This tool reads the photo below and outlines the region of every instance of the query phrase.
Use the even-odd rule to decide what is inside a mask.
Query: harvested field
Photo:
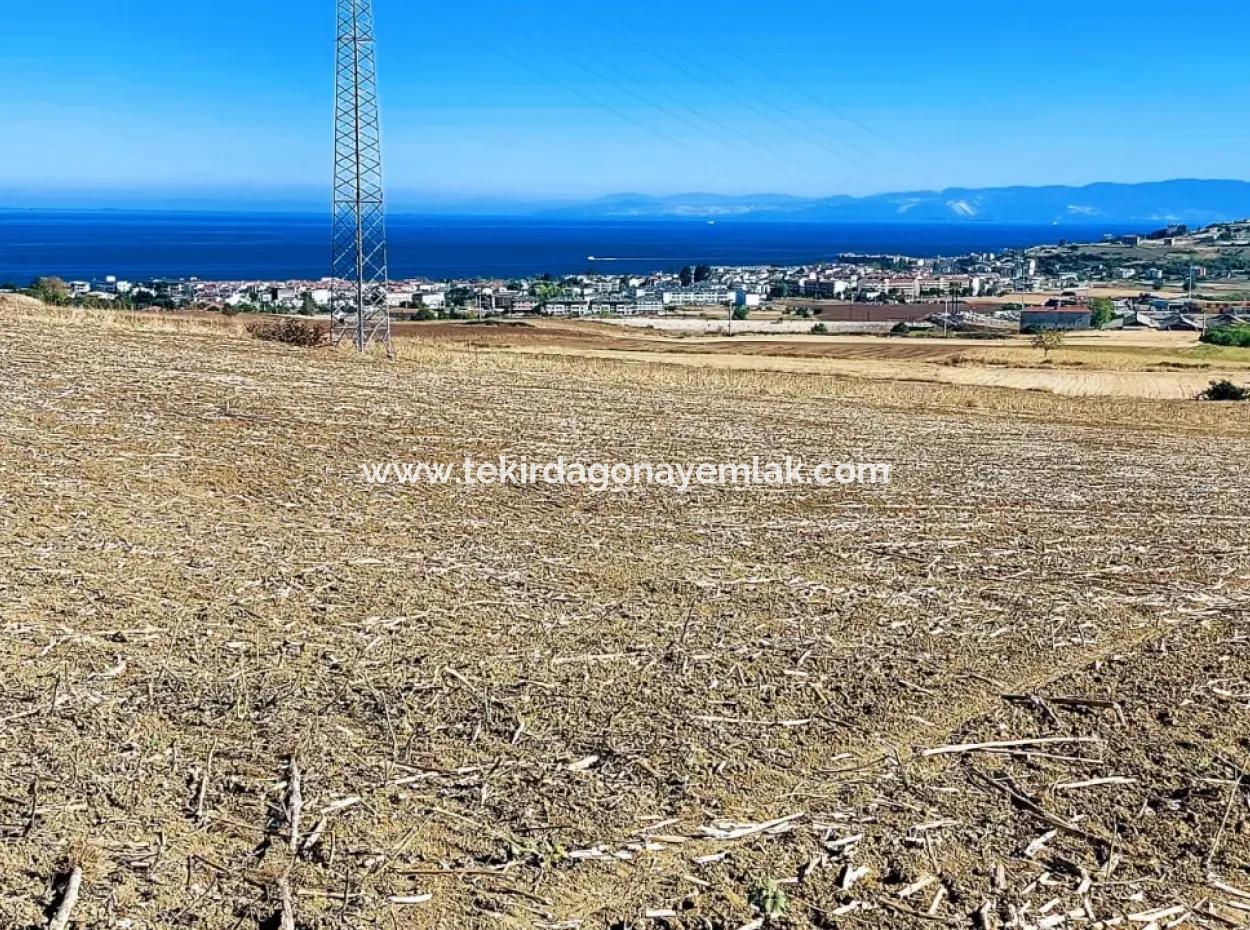
[[[218,328],[166,330],[137,320],[91,329],[70,316],[0,308],[0,478],[0,927],[44,927],[68,901],[75,926],[124,928],[515,928],[969,927],[1244,926],[1250,910],[1250,519],[1244,480],[1250,421],[1238,406],[1125,398],[1093,400],[1011,390],[657,364],[653,355],[584,358],[404,341],[398,362],[264,344]],[[368,486],[360,462],[486,459],[499,455],[605,461],[865,460],[893,463],[889,487],[595,491],[558,487]]]
[[[675,335],[604,323],[543,320],[521,325],[439,324],[400,324],[396,331],[401,337],[483,349],[507,349],[517,352],[663,362],[674,365],[777,372],[824,374],[878,381],[915,381],[1045,392],[1084,397],[1132,397],[1182,400],[1195,398],[1213,379],[1250,380],[1250,350],[1201,345],[1193,333],[1126,332],[1074,334],[1059,348],[1044,356],[1028,339],[912,338],[751,334],[733,338]]]
[[[938,360],[923,358],[928,350],[915,346],[915,358],[901,353],[898,358],[859,356],[853,352],[842,355],[836,350],[820,354],[766,352],[747,354],[728,351],[656,351],[651,348],[580,348],[550,346],[528,348],[515,351],[588,358],[628,360],[727,371],[827,375],[888,383],[905,381],[1041,392],[1088,398],[1154,398],[1180,401],[1195,398],[1215,379],[1230,379],[1242,384],[1250,380],[1246,370],[1216,368],[1146,371],[1049,367],[1040,365],[1029,367],[981,363],[965,352],[937,349]]]

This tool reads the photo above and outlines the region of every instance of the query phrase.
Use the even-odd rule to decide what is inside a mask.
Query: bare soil
[[[77,869],[76,927],[523,928],[970,927],[1244,926],[1250,903],[1250,518],[1244,480],[1250,425],[1241,407],[1175,401],[1071,398],[1033,392],[659,364],[648,359],[560,357],[405,341],[398,361],[268,345],[219,330],[91,329],[68,317],[0,314],[0,818],[0,927],[45,927]],[[595,491],[556,487],[368,486],[360,462],[484,459],[501,454],[607,461],[740,461],[754,456],[892,462],[889,487]]]

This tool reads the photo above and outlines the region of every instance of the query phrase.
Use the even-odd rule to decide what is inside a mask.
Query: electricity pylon
[[[348,339],[360,352],[379,342],[390,352],[390,317],[387,301],[388,269],[373,9],[372,0],[337,0],[337,61],[332,249],[332,340],[335,346]]]

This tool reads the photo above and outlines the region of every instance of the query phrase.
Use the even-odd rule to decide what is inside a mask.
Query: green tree
[[[302,316],[311,316],[316,315],[318,308],[316,303],[310,294],[304,294],[299,312]]]
[[[544,303],[558,299],[563,296],[563,289],[557,284],[549,280],[542,280],[532,288],[533,296]]]
[[[1209,328],[1200,338],[1202,342],[1213,345],[1231,347],[1239,347],[1243,348],[1250,347],[1250,326],[1243,325]]]
[[[684,287],[688,287],[694,282],[694,271],[691,267],[687,266],[681,269],[679,277],[681,285]]]
[[[749,308],[743,305],[744,306],[735,306],[732,311],[732,320],[746,320],[749,316]]]
[[[453,308],[466,306],[473,299],[473,292],[470,288],[459,286],[450,288],[446,293],[446,300],[448,305]]]
[[[693,273],[693,280],[696,284],[711,279],[712,270],[710,266],[704,264],[695,267]]]
[[[1100,297],[1089,298],[1088,304],[1091,314],[1091,324],[1093,328],[1100,329],[1106,326],[1114,317],[1114,302],[1108,298]]]

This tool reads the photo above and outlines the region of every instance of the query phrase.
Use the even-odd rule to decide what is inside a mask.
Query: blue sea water
[[[590,266],[603,273],[639,273],[677,269],[686,264],[741,265],[764,264],[792,265],[832,259],[841,252],[887,253],[929,257],[1049,243],[1059,240],[1086,241],[1126,229],[1108,227],[961,223],[893,224],[587,220],[557,221],[535,219],[395,215],[389,218],[391,276],[396,279],[584,273]],[[329,219],[313,214],[16,210],[0,210],[0,282],[28,283],[35,276],[47,274],[87,280],[113,275],[129,280],[196,277],[207,280],[262,279],[316,279],[327,275]]]

